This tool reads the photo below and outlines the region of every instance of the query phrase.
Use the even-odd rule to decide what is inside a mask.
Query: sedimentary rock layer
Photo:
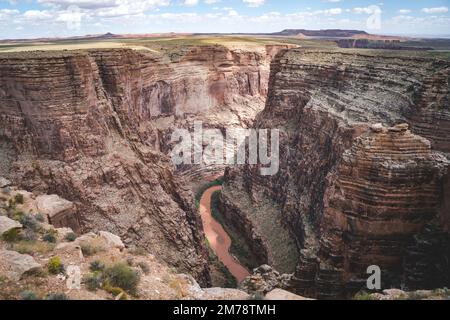
[[[268,98],[265,110],[259,115],[255,128],[280,128],[280,172],[272,177],[260,177],[258,167],[231,170],[227,176],[222,201],[235,211],[241,198],[251,198],[252,204],[246,204],[240,215],[249,219],[253,224],[249,230],[257,230],[261,222],[247,214],[264,203],[279,211],[282,216],[278,227],[286,230],[297,244],[299,253],[298,264],[291,285],[299,293],[321,298],[343,297],[364,287],[367,266],[378,265],[383,269],[383,287],[404,284],[403,278],[413,278],[403,261],[407,256],[409,265],[418,259],[411,249],[420,247],[414,239],[433,223],[440,230],[444,229],[448,215],[444,214],[448,196],[448,164],[447,160],[450,112],[448,101],[450,94],[449,84],[450,62],[419,55],[388,52],[293,49],[279,56],[272,64]],[[280,250],[279,244],[274,245],[274,233],[257,234],[268,252]],[[449,245],[441,240],[434,253],[442,257],[448,253]],[[423,259],[424,267],[414,271],[417,276],[434,261]],[[431,284],[423,279],[414,284],[425,288]],[[236,198],[234,189],[246,194]],[[450,267],[440,264],[441,269]]]

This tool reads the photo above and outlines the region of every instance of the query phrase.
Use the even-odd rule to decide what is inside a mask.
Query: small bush
[[[150,270],[150,268],[148,264],[144,262],[140,262],[137,264],[140,268],[146,275],[149,274]]]
[[[5,241],[9,243],[13,243],[17,242],[21,240],[21,234],[19,229],[15,228],[3,233],[2,238]]]
[[[33,242],[37,241],[38,236],[37,236],[36,232],[30,229],[25,229],[23,232],[23,239],[24,241]]]
[[[8,202],[8,209],[12,210],[16,208],[16,205],[14,199],[9,199]]]
[[[18,204],[23,204],[24,202],[24,198],[23,194],[19,194],[21,193],[17,194],[16,194],[14,198],[15,203]]]
[[[103,243],[100,242],[95,240],[90,240],[92,241],[82,243],[81,245],[81,249],[84,256],[92,256],[100,252],[105,251],[105,248],[103,247]]]
[[[10,213],[9,217],[13,219],[13,220],[20,221],[23,217],[25,215],[23,211],[15,209],[13,209]]]
[[[128,300],[128,297],[122,288],[116,287],[112,287],[108,285],[105,285],[103,288],[105,291],[113,295],[115,298],[122,294],[120,300]]]
[[[71,232],[67,234],[66,233],[65,240],[69,242],[73,242],[77,239],[77,235],[75,233]]]
[[[46,300],[57,300],[61,301],[66,300],[70,300],[68,296],[66,294],[62,293],[51,293],[46,296]]]
[[[28,254],[32,255],[37,253],[44,254],[51,252],[54,248],[54,244],[47,243],[47,242],[25,241],[21,241],[13,245],[13,250],[18,252],[22,254]]]
[[[46,220],[43,214],[39,213],[35,216],[35,218],[36,220],[42,223],[46,221]]]
[[[89,291],[95,291],[100,288],[102,287],[102,274],[99,272],[94,272],[89,274],[84,277],[83,281],[86,287]]]
[[[48,272],[55,275],[58,274],[63,273],[64,271],[64,266],[61,262],[60,258],[58,257],[55,257],[51,258],[47,265]]]
[[[34,292],[30,291],[23,291],[20,295],[22,300],[32,301],[33,300],[40,300],[36,294]]]
[[[90,269],[93,273],[94,272],[104,271],[106,267],[105,264],[98,260],[97,260],[90,262]]]
[[[29,229],[35,232],[39,231],[40,227],[38,222],[37,221],[33,216],[29,215],[22,215],[19,219],[19,221],[24,227]]]
[[[43,235],[42,240],[49,243],[56,243],[57,239],[56,236],[56,232],[52,230],[50,231],[48,231]]]
[[[363,292],[359,292],[354,298],[354,300],[365,301],[369,300],[373,300],[373,299],[370,293],[368,293],[364,291]]]
[[[118,263],[106,269],[104,273],[105,278],[105,282],[109,285],[113,287],[118,287],[132,294],[136,294],[138,284],[140,280],[139,274],[134,270],[124,263]]]

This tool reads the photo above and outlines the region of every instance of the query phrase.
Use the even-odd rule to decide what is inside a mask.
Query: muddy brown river
[[[231,239],[222,226],[222,225],[213,218],[211,210],[211,203],[212,195],[217,191],[219,191],[223,188],[220,186],[215,186],[205,191],[200,201],[200,212],[202,219],[205,233],[211,247],[219,259],[227,268],[234,277],[240,282],[250,275],[249,271],[243,266],[239,262],[230,252],[230,248],[232,243]]]

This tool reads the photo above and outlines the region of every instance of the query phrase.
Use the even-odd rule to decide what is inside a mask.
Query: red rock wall
[[[288,227],[299,243],[300,258],[292,283],[293,290],[300,294],[323,298],[345,297],[365,288],[365,269],[374,263],[383,268],[383,286],[410,284],[403,280],[425,271],[415,270],[415,275],[409,274],[404,259],[414,257],[408,246],[414,247],[414,236],[422,233],[441,216],[448,191],[445,182],[448,162],[438,151],[447,152],[447,121],[450,117],[448,106],[449,91],[448,80],[450,62],[382,51],[357,53],[355,51],[294,49],[282,54],[273,62],[266,108],[260,115],[255,126],[259,128],[277,128],[281,130],[280,172],[272,177],[261,177],[257,167],[242,168],[227,177],[223,198],[230,200],[226,189],[236,184],[236,176],[245,177],[242,186],[257,208],[262,198],[270,199],[275,207],[280,207]],[[399,123],[409,123],[413,134],[400,127],[375,133],[369,127],[380,122],[387,128]],[[450,245],[444,244],[434,251],[435,255],[444,256]],[[425,279],[419,281],[421,288],[430,285]],[[416,257],[416,261],[424,261],[431,265],[433,261]],[[445,287],[445,278],[439,279]],[[440,221],[438,228],[444,228]]]

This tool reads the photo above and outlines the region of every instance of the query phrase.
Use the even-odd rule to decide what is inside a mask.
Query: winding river
[[[227,268],[234,277],[240,282],[250,275],[249,271],[243,266],[239,262],[230,252],[230,248],[232,243],[231,239],[220,223],[215,220],[212,215],[211,206],[212,195],[217,191],[223,190],[221,186],[216,186],[210,188],[205,191],[200,201],[200,212],[203,223],[204,231],[211,247],[219,259]]]

